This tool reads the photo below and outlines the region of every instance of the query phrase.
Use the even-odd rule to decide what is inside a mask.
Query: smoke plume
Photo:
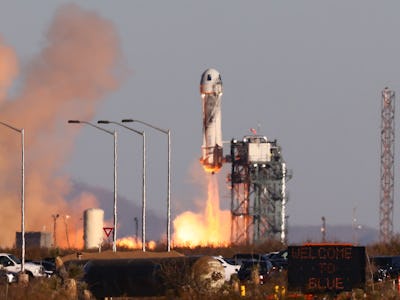
[[[0,39],[0,121],[25,130],[25,199],[26,207],[25,222],[27,231],[52,231],[52,214],[60,213],[57,241],[60,246],[66,246],[64,226],[61,218],[69,214],[68,224],[71,234],[68,240],[81,242],[81,222],[82,210],[96,205],[97,201],[91,194],[83,194],[73,200],[73,205],[65,200],[71,188],[70,178],[62,175],[60,171],[72,149],[73,141],[79,126],[74,129],[67,125],[67,119],[91,120],[95,113],[96,106],[110,92],[116,89],[119,85],[118,67],[121,60],[121,54],[118,37],[112,24],[95,13],[83,10],[76,5],[69,4],[58,8],[45,36],[45,41],[41,51],[24,66],[18,78],[22,83],[12,98],[7,96],[7,92],[17,74],[17,61],[15,52]],[[15,243],[15,232],[21,230],[20,208],[21,172],[21,146],[19,133],[0,125],[0,188],[1,192],[0,227],[0,247],[11,246]]]

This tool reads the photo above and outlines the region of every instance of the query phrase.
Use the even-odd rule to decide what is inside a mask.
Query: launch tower
[[[286,191],[286,183],[291,177],[287,170],[281,154],[281,149],[276,140],[272,141],[268,141],[266,137],[258,135],[246,136],[240,141],[235,139],[231,139],[231,153],[229,159],[232,165],[229,177],[231,185],[231,242],[234,244],[248,244],[261,242],[270,239],[280,240],[285,243],[287,238],[286,207],[287,198]]]
[[[203,138],[201,163],[206,171],[212,174],[218,173],[225,161],[232,163],[231,172],[228,176],[231,183],[231,243],[236,244],[248,244],[261,242],[267,239],[280,240],[285,243],[287,234],[286,217],[286,181],[291,178],[282,159],[280,147],[276,141],[268,141],[266,137],[258,135],[246,136],[241,142],[235,139],[231,141],[231,153],[224,158],[221,125],[221,100],[223,89],[221,75],[217,70],[210,68],[203,72],[200,83],[200,92],[203,110]]]
[[[379,213],[380,215],[380,238],[381,242],[388,243],[392,237],[393,233],[393,214],[394,192],[394,156],[395,134],[395,126],[394,122],[395,108],[395,93],[386,87],[382,92],[381,115],[381,170],[380,197]]]

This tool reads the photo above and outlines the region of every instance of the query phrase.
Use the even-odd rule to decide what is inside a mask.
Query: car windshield
[[[12,260],[17,264],[21,264],[21,263],[20,259],[15,256],[11,254],[9,256],[11,260]]]
[[[244,270],[250,270],[254,268],[259,268],[259,272],[262,273],[268,272],[268,267],[267,263],[260,262],[256,261],[251,261],[249,262],[245,262],[243,263],[241,268]]]

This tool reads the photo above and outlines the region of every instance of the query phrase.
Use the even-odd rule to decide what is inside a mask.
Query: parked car
[[[224,258],[221,256],[213,256],[213,258],[217,260],[223,265],[225,272],[225,281],[230,281],[232,275],[237,273],[239,270],[241,266],[241,265],[236,264],[232,263],[229,259]]]
[[[400,274],[400,256],[375,256],[370,258],[370,260],[374,267],[374,271],[373,276],[374,281],[383,281],[389,279],[389,280],[398,278]]]
[[[238,272],[238,276],[239,280],[243,282],[255,280],[252,276],[253,272],[257,272],[258,279],[260,284],[264,284],[267,280],[273,268],[272,263],[268,260],[244,260],[242,263],[241,267]]]
[[[12,272],[9,272],[3,268],[1,269],[0,270],[0,283],[10,283],[17,282],[17,274]]]
[[[237,264],[241,265],[243,261],[254,260],[254,261],[269,260],[267,256],[268,255],[263,254],[251,253],[240,253],[233,255],[233,256],[231,260],[234,261],[235,264]]]
[[[45,274],[48,277],[50,277],[54,275],[56,271],[56,266],[54,262],[47,260],[33,260],[35,261],[30,261],[35,264],[43,267]]]
[[[284,250],[273,252],[266,254],[266,256],[271,262],[275,270],[279,271],[286,270],[288,265],[288,260],[287,255],[288,257],[288,252],[286,248],[285,250]]]
[[[21,272],[21,263],[20,259],[13,255],[8,253],[0,253],[0,264],[3,268],[5,270],[9,272],[17,274],[17,273]],[[26,273],[31,277],[41,277],[45,276],[45,272],[43,266],[37,265],[33,263],[29,262],[25,262],[24,267]]]

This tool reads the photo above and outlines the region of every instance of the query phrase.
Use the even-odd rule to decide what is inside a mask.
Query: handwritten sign
[[[288,289],[311,293],[333,292],[338,293],[342,291],[350,291],[354,288],[363,288],[365,284],[365,247],[356,247],[351,245],[333,244],[311,244],[300,246],[288,246]]]

